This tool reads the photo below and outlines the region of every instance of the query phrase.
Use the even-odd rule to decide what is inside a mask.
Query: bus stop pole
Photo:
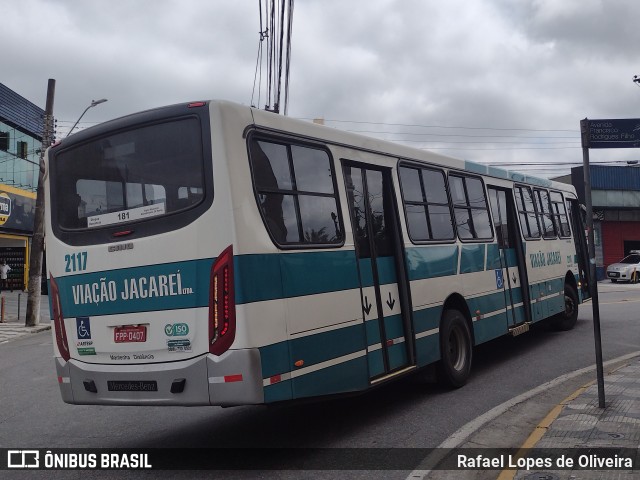
[[[589,159],[589,122],[586,118],[580,122],[582,138],[583,158],[584,191],[586,207],[586,216],[588,236],[588,245],[589,267],[590,276],[589,281],[589,288],[591,296],[593,312],[593,321],[595,344],[598,396],[599,404],[599,408],[605,408],[605,403],[604,380],[602,350],[600,322],[598,292],[597,283],[593,219],[593,213]]]

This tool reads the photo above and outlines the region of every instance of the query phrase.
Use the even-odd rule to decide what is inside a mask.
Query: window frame
[[[554,220],[552,207],[551,206],[550,193],[547,189],[537,187],[533,189],[534,195],[534,204],[539,205],[543,211],[538,211],[539,226],[544,228],[543,218],[547,217],[551,220],[551,224],[553,231],[552,235],[547,233],[546,229],[541,228],[541,235],[544,240],[552,240],[558,238],[558,234],[557,227]],[[545,207],[540,194],[545,192],[547,196],[547,206],[548,211],[545,211]]]
[[[346,236],[336,175],[336,169],[333,155],[326,145],[279,135],[270,135],[254,131],[246,135],[247,158],[251,174],[251,185],[258,210],[265,230],[276,247],[282,250],[325,249],[339,248],[345,245]],[[295,219],[299,238],[304,238],[299,196],[330,198],[335,199],[336,211],[336,218],[341,235],[339,241],[330,243],[282,242],[277,239],[270,228],[259,198],[260,194],[266,193],[294,197]],[[258,189],[254,172],[254,168],[251,156],[251,143],[261,141],[286,146],[287,158],[292,189],[273,188],[269,189]],[[313,149],[324,152],[327,156],[331,172],[333,193],[324,193],[297,189],[292,151],[291,146]]]
[[[212,205],[214,198],[214,177],[212,157],[211,127],[208,103],[201,108],[189,108],[187,104],[179,104],[137,113],[99,125],[77,133],[54,146],[49,152],[49,186],[51,198],[58,198],[58,183],[55,179],[58,174],[57,157],[68,150],[89,142],[93,142],[117,133],[191,118],[198,119],[201,145],[203,185],[204,189],[202,200],[192,207],[136,222],[106,225],[102,227],[75,229],[62,228],[59,223],[58,209],[51,209],[51,226],[54,236],[61,241],[73,246],[104,244],[147,237],[173,231],[191,224],[203,215]],[[124,231],[128,228],[131,232],[125,237],[118,237],[119,232]],[[134,225],[134,229],[127,226]]]
[[[443,169],[428,165],[419,164],[406,161],[400,161],[397,167],[397,173],[403,207],[405,218],[405,223],[408,236],[411,242],[416,245],[425,244],[448,244],[456,242],[457,238],[457,234],[446,171]],[[412,235],[408,216],[407,205],[422,205],[425,209],[425,216],[428,232],[432,235],[430,218],[429,213],[429,206],[447,206],[452,229],[452,237],[449,239],[414,239]],[[427,202],[422,170],[427,170],[441,174],[445,191],[447,203]],[[402,177],[400,173],[401,168],[413,169],[418,171],[418,176],[421,190],[422,198],[421,202],[410,200],[406,200],[405,193],[405,187],[402,182]]]
[[[518,216],[518,221],[520,224],[520,231],[526,241],[538,241],[542,239],[542,230],[540,226],[537,209],[537,203],[534,197],[532,187],[528,185],[517,184],[513,186],[514,195],[514,199],[516,202],[516,208]],[[524,231],[524,227],[521,220],[521,214],[527,216],[532,213],[535,220],[538,232],[538,236],[530,236],[530,225],[527,225],[527,235]],[[533,211],[526,210],[526,206],[524,201],[521,197],[520,200],[525,210],[520,210],[518,206],[518,197],[519,193],[517,189],[526,190],[529,194],[533,208]]]
[[[559,238],[572,238],[572,231],[569,218],[567,209],[566,200],[562,192],[558,191],[549,191],[549,198],[551,205],[551,212],[552,218],[556,226],[556,230]],[[565,219],[564,225],[566,225],[569,233],[565,235],[562,227],[563,223],[560,221],[563,216]],[[553,209],[559,205],[563,205],[562,206],[564,213],[563,213]],[[551,197],[555,194],[560,196],[560,201],[554,201]]]
[[[465,172],[453,171],[448,171],[447,184],[449,191],[449,199],[453,214],[454,226],[458,240],[464,243],[489,243],[493,241],[495,237],[495,231],[488,200],[487,190],[483,178],[479,176],[466,174]],[[461,209],[466,209],[469,213],[469,217],[473,222],[473,216],[470,214],[475,210],[482,210],[486,211],[491,232],[491,237],[484,237],[462,238],[459,233],[455,214],[456,208]],[[479,180],[482,188],[485,208],[471,206],[469,202],[469,195],[466,180],[467,178]],[[456,205],[453,200],[453,195],[451,191],[450,181],[451,177],[460,178],[463,180],[463,186],[465,195],[466,205]],[[473,229],[475,232],[475,224]]]

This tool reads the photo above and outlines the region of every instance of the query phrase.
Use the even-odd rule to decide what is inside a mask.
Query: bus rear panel
[[[49,151],[47,185],[49,210],[46,217],[50,292],[58,380],[64,401],[78,404],[219,405],[263,402],[259,351],[255,349],[229,349],[234,340],[236,327],[233,280],[233,220],[230,215],[228,185],[222,182],[214,187],[213,168],[217,168],[224,179],[225,164],[213,165],[223,147],[212,142],[209,104],[201,103],[163,108],[127,117],[69,137]]]

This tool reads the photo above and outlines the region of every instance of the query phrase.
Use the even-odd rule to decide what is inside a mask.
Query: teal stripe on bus
[[[423,366],[440,359],[439,333],[437,332],[432,334],[416,339],[415,343],[416,349],[416,362],[418,366]],[[437,306],[414,311],[413,315],[415,335],[418,336],[422,333],[439,328],[441,318],[443,310],[443,306]]]
[[[262,367],[262,377],[267,378],[293,370],[295,361],[303,360],[306,367],[366,349],[365,340],[362,323],[352,326],[292,339],[266,346],[260,347]]]
[[[428,365],[440,359],[439,333],[437,333],[422,338],[416,339],[416,362],[419,367]]]
[[[300,398],[341,393],[360,391],[369,387],[369,381],[367,359],[365,355],[333,366],[332,366],[313,372],[292,379],[294,398]]]
[[[501,251],[498,245],[494,243],[495,244],[488,244],[487,247],[486,266],[486,270],[493,270],[502,268],[501,258],[500,253]]]
[[[381,342],[380,329],[380,323],[378,318],[373,318],[375,319],[370,319],[365,321],[366,336],[367,340],[367,345],[369,346],[377,344]]]
[[[291,400],[292,398],[292,384],[291,380],[285,380],[272,385],[267,385],[264,389],[264,403],[271,403],[280,401]]]
[[[514,308],[513,311],[514,318],[515,324],[525,323],[524,322],[526,321],[525,309],[523,305]]]
[[[58,286],[63,315],[67,318],[74,317],[193,308],[207,306],[209,302],[209,276],[214,259],[196,260],[135,267],[75,275],[62,276],[55,279]]]
[[[517,259],[515,248],[505,249],[505,253],[507,264],[507,266],[510,267],[517,268],[518,264]]]
[[[327,252],[308,252],[281,254],[243,255],[236,257],[236,303],[241,304],[269,300],[310,295],[359,288],[359,283],[355,252],[351,249]]]
[[[306,367],[327,361],[359,351],[365,350],[366,346],[365,337],[362,324],[351,326],[298,338],[294,338],[290,340],[290,345],[292,364],[300,360],[304,361],[304,367]],[[289,368],[293,370],[293,365]]]
[[[236,303],[241,304],[266,300],[283,298],[282,279],[280,261],[280,255],[276,254],[250,254],[248,255],[237,255],[234,259],[235,295]]]
[[[506,310],[503,310],[501,313],[488,317],[477,320],[473,322],[474,335],[475,343],[478,344],[491,340],[507,333],[508,329],[508,326]]]
[[[384,365],[383,354],[382,349],[378,349],[367,353],[369,372],[369,377],[375,377],[384,374]]]
[[[291,357],[289,351],[289,341],[283,341],[277,343],[265,346],[259,348],[261,358],[262,378],[269,378],[273,376],[288,372],[292,370],[292,366]]]
[[[363,288],[373,286],[374,282],[373,279],[372,258],[363,258],[358,260],[358,264],[360,275],[360,281]]]
[[[414,328],[416,335],[420,333],[434,329],[439,328],[441,318],[443,312],[443,308],[440,304],[440,306],[431,307],[418,310],[414,310],[413,315]]]
[[[387,339],[392,339],[399,338],[404,336],[404,330],[402,322],[402,317],[399,313],[391,316],[384,317],[385,334]]]
[[[435,246],[415,247],[407,248],[405,253],[408,275],[410,281],[446,276],[455,275],[458,270],[458,247],[454,245],[450,246]]]
[[[478,297],[466,299],[472,317],[475,317],[478,311],[479,311],[481,315],[485,315],[501,309],[505,309],[505,295],[503,290],[498,290],[496,292]]]
[[[485,267],[485,244],[477,244],[475,245],[462,245],[461,249],[460,264],[460,273],[462,274],[483,271]]]
[[[397,282],[395,262],[393,256],[389,256],[385,257],[377,257],[377,266],[379,281],[381,285],[389,284]],[[370,287],[374,285],[372,267],[372,258],[362,258],[357,261],[360,269],[360,279],[362,287]]]
[[[388,256],[384,257],[377,257],[377,264],[379,280],[380,284],[383,285],[394,283],[397,283],[395,260],[393,256]]]
[[[404,366],[408,364],[407,349],[405,341],[400,343],[389,346],[387,350],[388,354],[389,362],[389,369],[394,370],[400,367]]]

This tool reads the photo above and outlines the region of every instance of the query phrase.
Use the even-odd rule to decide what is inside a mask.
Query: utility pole
[[[48,83],[44,121],[44,128],[42,144],[39,162],[39,171],[34,219],[34,231],[31,244],[26,317],[25,326],[36,326],[40,320],[40,305],[43,255],[44,247],[44,208],[45,204],[44,191],[44,178],[45,168],[44,157],[46,150],[52,144],[53,126],[53,111],[55,87],[55,79],[49,79]]]

